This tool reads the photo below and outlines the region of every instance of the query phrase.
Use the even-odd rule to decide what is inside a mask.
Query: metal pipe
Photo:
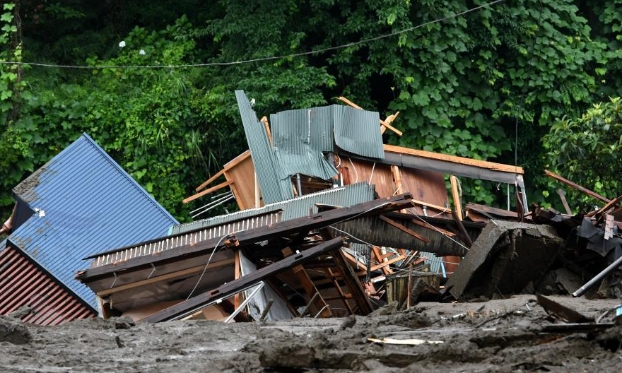
[[[228,193],[224,193],[218,196],[218,199],[212,198],[212,201],[194,210],[190,211],[190,214],[193,214],[198,211],[208,207],[212,205],[217,203],[223,199],[227,198],[233,195],[233,193],[231,192],[226,192]]]
[[[240,306],[223,322],[228,323],[236,316],[240,313],[242,309],[246,307],[246,306],[255,295],[262,289],[265,284],[263,281],[262,281],[257,284],[255,289],[252,292],[240,305]]]
[[[602,271],[580,288],[572,294],[574,297],[578,297],[582,295],[616,269],[622,265],[622,257],[621,257],[615,261],[610,265]]]
[[[227,197],[223,199],[216,201],[218,203],[212,204],[212,205],[197,213],[191,216],[193,218],[203,214],[208,211],[219,206],[224,203],[230,200],[235,198],[236,197],[232,194]]]

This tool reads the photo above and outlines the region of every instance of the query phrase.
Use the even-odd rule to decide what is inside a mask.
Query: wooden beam
[[[410,155],[418,157],[430,159],[471,166],[509,173],[513,173],[523,175],[524,171],[522,167],[497,163],[450,155],[402,147],[391,145],[383,144],[385,152],[390,152],[399,154]]]
[[[240,278],[241,276],[241,260],[240,255],[241,255],[239,250],[236,250],[234,254],[234,279],[236,280]],[[234,296],[233,306],[234,304],[234,309],[238,308],[242,300],[242,295],[239,293]]]
[[[567,216],[568,215],[572,215],[572,211],[565,197],[565,195],[564,190],[560,188],[557,191],[561,201],[566,211]]]
[[[160,276],[158,276],[139,281],[103,290],[97,293],[97,296],[102,297],[118,292],[159,282],[183,276],[190,275],[201,272],[205,269],[205,264],[200,266],[197,266],[180,271],[175,272]],[[212,269],[235,264],[234,258],[210,263],[207,269]]]
[[[550,177],[581,192],[601,201],[607,203],[611,201],[609,199],[594,192],[575,183],[555,173],[545,169],[545,175]]]
[[[215,301],[220,298],[226,298],[253,285],[266,278],[271,277],[292,267],[318,257],[324,254],[335,251],[339,251],[344,241],[340,238],[336,238],[292,256],[271,264],[236,280],[226,283],[215,289],[205,292],[187,300],[153,314],[141,320],[141,322],[158,322],[172,320],[183,317]]]
[[[360,283],[355,273],[347,263],[342,250],[338,248],[333,254],[333,259],[343,276],[343,280],[350,291],[356,303],[361,314],[366,315],[370,314],[373,310],[371,303]]]
[[[340,96],[341,97],[337,97],[337,99],[347,104],[347,105],[360,110],[363,110],[363,108],[357,105],[351,101],[344,97]]]
[[[384,133],[386,128],[390,129],[392,131],[401,137],[404,134],[389,124],[399,115],[399,111],[397,113],[390,116],[385,120],[380,120],[380,123],[383,128],[381,129],[381,133]],[[363,108],[357,105],[351,101],[344,97],[339,96],[341,97],[337,97],[337,99],[356,109],[363,110]],[[388,119],[391,118],[390,120]]]
[[[302,265],[296,265],[291,268],[292,272],[300,283],[302,287],[307,294],[312,303],[315,308],[315,313],[320,312],[321,317],[326,318],[332,316],[332,312],[325,301],[322,297],[312,280]],[[290,257],[293,253],[291,248],[287,247],[281,251],[285,257]]]
[[[339,295],[339,299],[341,299],[344,305],[348,310],[350,314],[355,314],[354,310],[351,306],[347,299],[351,299],[353,298],[352,294],[345,294],[341,288],[336,276],[333,272],[329,266],[325,270],[326,275],[333,284]],[[330,298],[323,298],[326,300],[330,300]]]
[[[184,203],[188,203],[205,195],[213,192],[217,190],[221,189],[234,183],[233,179],[232,181],[227,181],[205,190],[201,192],[187,198],[182,201]]]
[[[401,194],[402,192],[402,182],[401,175],[399,167],[395,165],[391,165],[391,170],[394,182],[396,193],[397,194]]]
[[[610,201],[604,206],[598,210],[592,211],[586,214],[587,217],[591,217],[597,215],[599,215],[611,208],[619,204],[622,199],[622,195],[620,196],[615,198]]]
[[[378,246],[372,246],[372,252],[376,258],[377,261],[381,264],[385,263],[387,262],[386,258],[382,258],[382,255]],[[382,267],[382,270],[385,275],[388,275],[394,272],[387,265]]]
[[[391,115],[384,120],[380,120],[381,125],[384,127],[389,129],[401,137],[403,135],[402,131],[399,130],[392,126],[391,124],[395,118],[399,115],[399,111],[394,114]]]
[[[377,265],[372,266],[370,269],[370,271],[375,271],[382,268],[386,266],[388,266],[406,258],[402,255],[398,255],[398,256],[386,262],[383,262]]]
[[[460,196],[457,177],[453,175],[450,175],[450,179],[451,189],[454,206],[454,211],[460,220],[461,222],[463,218],[463,213]]]
[[[429,203],[422,201],[416,200],[412,200],[413,204],[429,207],[439,211],[447,213],[451,213],[452,210],[450,208],[444,207],[437,205]]]
[[[206,187],[218,178],[224,174],[225,169],[221,169],[220,171],[213,175],[206,181],[202,184],[196,188],[197,193]]]
[[[269,124],[268,120],[266,116],[261,117],[261,121],[263,124],[265,128],[267,136],[271,146],[273,145],[273,141]]]
[[[416,232],[415,232],[401,224],[397,222],[382,215],[380,215],[379,218],[387,223],[412,236],[413,237],[418,239],[426,243],[430,243],[431,241],[425,237]]]

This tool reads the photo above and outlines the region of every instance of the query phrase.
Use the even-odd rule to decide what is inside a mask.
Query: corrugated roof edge
[[[161,211],[163,215],[170,219],[172,225],[177,225],[180,223],[161,205],[112,158],[99,144],[85,132],[68,146],[60,152],[21,182],[12,190],[14,196],[21,196],[16,190],[18,187],[28,180],[34,177],[43,169],[50,165],[52,161],[60,157],[65,153],[69,151],[72,145],[82,137],[101,154],[103,158],[119,171],[121,175],[130,181],[134,187],[140,191],[147,199]],[[30,207],[29,203],[25,204]]]
[[[0,245],[0,251],[4,250],[7,244],[9,244],[29,261],[36,267],[43,272],[57,284],[78,300],[82,304],[97,315],[100,312],[87,302],[80,296],[74,291],[53,275],[34,258],[24,250],[16,243],[12,241],[9,237],[3,241]],[[95,296],[95,293],[92,294]]]
[[[162,206],[135,180],[102,148],[98,145],[96,141],[89,136],[85,131],[82,135],[99,151],[108,162],[112,165],[138,189],[141,193],[147,197],[149,201],[153,204],[167,217],[172,220],[173,225],[179,224],[179,222]]]

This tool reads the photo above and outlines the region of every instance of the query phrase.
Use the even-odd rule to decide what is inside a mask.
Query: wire
[[[347,232],[337,228],[331,225],[329,227],[352,238],[366,245],[370,246],[374,246],[374,245],[363,240]]]
[[[278,60],[324,53],[331,51],[343,49],[384,39],[410,32],[429,25],[442,22],[463,16],[469,13],[483,9],[505,1],[506,0],[495,0],[451,15],[430,21],[408,28],[394,32],[339,45],[319,49],[311,51],[275,56],[250,59],[235,61],[172,65],[112,65],[108,66],[102,65],[95,65],[91,66],[85,65],[66,65],[31,62],[9,61],[0,61],[0,65],[27,65],[39,67],[71,69],[148,69],[181,68],[192,68],[222,66],[231,66]]]
[[[455,243],[462,247],[468,251],[470,250],[468,247],[444,233],[436,227],[423,219],[421,217],[414,209],[411,212],[420,220],[424,223],[431,227],[439,233],[443,235]]]
[[[373,176],[376,163],[377,162],[374,162],[372,168],[369,181],[368,184],[370,185],[372,184],[372,180]]]
[[[191,299],[190,298],[198,286],[202,279],[209,265],[214,254],[218,249],[218,247],[222,241],[222,240],[228,236],[238,233],[239,231],[238,232],[234,232],[223,235],[215,246],[207,261],[199,278],[192,290],[187,297],[187,299]]]
[[[350,157],[348,157],[349,161],[353,168],[354,169],[356,178],[355,183],[359,183],[358,182],[359,179],[357,170],[352,161]]]

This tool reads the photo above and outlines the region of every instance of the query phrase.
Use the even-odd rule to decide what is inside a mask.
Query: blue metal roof
[[[8,237],[11,243],[32,257],[35,261],[87,303],[96,308],[95,297],[89,288],[74,279],[74,274],[85,266],[82,258],[92,254],[164,236],[170,227],[179,223],[160,205],[101,148],[86,133],[79,138],[46,164],[14,188],[13,192],[18,202],[26,204],[35,213]]]

